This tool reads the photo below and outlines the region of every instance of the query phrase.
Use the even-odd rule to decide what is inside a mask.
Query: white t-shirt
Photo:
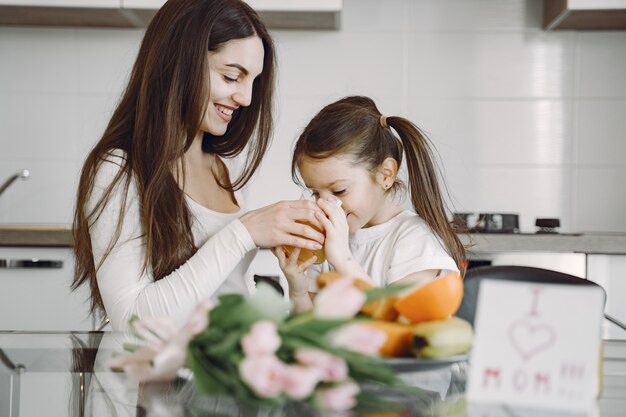
[[[432,269],[441,270],[441,274],[451,271],[459,271],[453,259],[447,252],[440,240],[422,218],[412,211],[406,210],[401,212],[385,223],[358,230],[351,235],[349,241],[350,249],[354,258],[374,281],[377,286],[383,287],[401,279],[412,273]],[[326,263],[312,266],[308,274],[312,281],[312,292],[316,289],[314,280],[321,271],[329,270],[330,266]]]
[[[129,186],[121,233],[118,241],[97,272],[97,281],[102,299],[113,330],[125,330],[133,313],[141,318],[170,316],[182,325],[199,301],[225,293],[249,293],[254,286],[252,275],[248,269],[256,254],[257,247],[248,231],[238,218],[247,211],[242,192],[234,192],[240,208],[238,212],[229,214],[212,211],[186,196],[186,201],[192,217],[192,231],[197,252],[186,262],[166,277],[155,282],[150,266],[146,272],[142,272],[145,252],[145,241],[141,230],[137,189],[132,180]],[[109,201],[97,221],[90,227],[91,241],[95,265],[98,266],[114,235],[121,206],[124,188],[123,179],[113,191]],[[90,211],[119,171],[124,155],[122,151],[115,151],[100,167],[96,176],[94,189],[88,204]]]

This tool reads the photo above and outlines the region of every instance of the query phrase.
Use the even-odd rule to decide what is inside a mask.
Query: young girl
[[[395,283],[424,284],[449,271],[458,271],[465,262],[465,250],[447,218],[428,141],[421,131],[411,122],[401,117],[387,117],[381,114],[372,99],[357,96],[342,99],[323,108],[308,125],[296,143],[292,163],[292,176],[298,184],[298,172],[305,185],[326,215],[316,215],[326,230],[325,251],[328,263],[340,274],[363,279],[378,287]],[[311,302],[308,292],[316,290],[313,282],[306,275],[306,271],[316,260],[315,256],[303,262],[298,261],[299,249],[289,252],[282,247],[275,247],[273,251],[288,281],[290,296],[297,312],[310,308]],[[408,188],[414,211],[403,209],[398,198],[404,186],[397,177],[404,153],[407,160]],[[308,272],[312,279],[318,275],[320,268],[316,266]]]

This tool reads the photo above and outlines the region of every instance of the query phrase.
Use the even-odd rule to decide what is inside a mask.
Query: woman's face
[[[256,36],[228,41],[217,52],[209,52],[210,91],[209,102],[201,124],[201,130],[217,136],[223,135],[226,131],[228,124],[232,120],[233,114],[240,106],[247,106],[251,103],[253,83],[255,79],[263,70],[264,49],[261,39]]]

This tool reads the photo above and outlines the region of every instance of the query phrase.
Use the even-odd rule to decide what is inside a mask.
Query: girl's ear
[[[388,157],[382,163],[379,167],[376,175],[376,179],[379,184],[382,188],[386,190],[392,187],[396,179],[398,171],[398,163],[394,158]]]

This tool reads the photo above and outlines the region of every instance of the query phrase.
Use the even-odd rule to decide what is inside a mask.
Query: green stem
[[[307,323],[315,319],[313,312],[308,312],[303,314],[302,314],[295,317],[291,320],[287,322],[280,326],[280,330],[284,331],[288,331],[298,327]]]

